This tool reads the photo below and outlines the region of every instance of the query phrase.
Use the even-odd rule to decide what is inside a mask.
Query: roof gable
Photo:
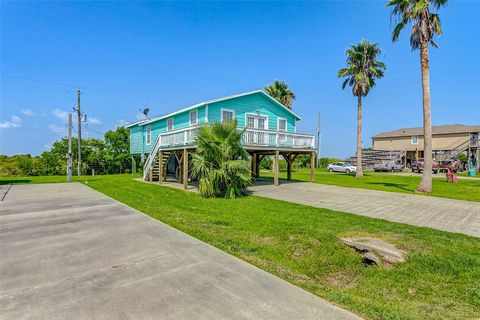
[[[470,126],[458,124],[451,125],[446,125],[432,126],[432,134],[436,134],[461,133],[476,132],[480,132],[480,125],[476,126]],[[422,136],[423,134],[423,127],[417,127],[415,128],[403,128],[391,131],[379,133],[371,138],[378,138],[397,137],[417,135]]]
[[[149,119],[141,120],[133,123],[126,126],[127,128],[136,125],[144,125],[164,119],[186,111],[217,102],[243,97],[249,95],[260,94],[264,96],[269,100],[275,105],[283,109],[292,115],[298,120],[302,119],[290,109],[286,107],[268,94],[263,90],[254,90],[256,91],[251,91],[223,97],[207,100],[187,107],[176,111],[171,113]]]

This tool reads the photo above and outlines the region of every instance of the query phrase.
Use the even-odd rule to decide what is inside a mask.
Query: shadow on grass
[[[376,182],[367,182],[366,184],[378,185],[382,185],[386,187],[395,188],[410,192],[414,192],[415,190],[410,188],[406,188],[407,184],[392,183]]]
[[[31,180],[23,179],[19,179],[17,180],[0,180],[0,185],[18,184],[20,184],[29,183],[33,181]]]

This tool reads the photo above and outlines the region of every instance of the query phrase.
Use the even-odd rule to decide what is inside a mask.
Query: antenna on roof
[[[150,120],[149,116],[148,115],[148,114],[150,110],[149,108],[144,108],[142,112],[146,118]],[[139,112],[141,110],[140,108]]]

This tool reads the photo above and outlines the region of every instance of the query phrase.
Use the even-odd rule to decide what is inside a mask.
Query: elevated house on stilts
[[[195,140],[198,126],[206,123],[236,120],[239,128],[245,128],[242,144],[251,157],[251,171],[254,178],[258,177],[261,159],[266,156],[273,156],[274,180],[275,185],[279,185],[279,159],[281,155],[287,162],[287,179],[291,180],[292,163],[299,154],[308,154],[311,158],[311,172],[313,181],[315,166],[314,135],[297,133],[296,124],[300,117],[277,101],[262,90],[258,90],[205,101],[166,115],[138,121],[127,126],[130,130],[130,154],[135,155],[141,155],[144,162],[143,179],[149,181],[157,181],[161,183],[169,179],[174,179],[181,183],[187,188],[189,181],[188,169],[189,155],[196,151]]]

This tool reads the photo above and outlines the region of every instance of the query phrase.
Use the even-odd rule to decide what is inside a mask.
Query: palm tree
[[[375,85],[375,79],[382,78],[386,67],[384,63],[376,60],[377,56],[381,54],[381,50],[377,44],[371,43],[366,40],[362,40],[359,44],[353,45],[346,50],[347,60],[347,67],[338,71],[337,77],[341,78],[345,78],[341,89],[345,89],[347,85],[351,87],[353,95],[357,97],[357,165],[356,178],[363,178],[362,161],[362,98],[368,95],[370,91]]]
[[[397,41],[402,30],[408,25],[412,25],[410,37],[410,43],[412,50],[420,49],[420,60],[422,81],[423,103],[424,137],[424,168],[422,177],[419,185],[417,189],[418,192],[432,192],[432,136],[431,113],[431,104],[429,74],[429,44],[438,49],[438,46],[433,39],[434,34],[441,35],[441,28],[439,15],[431,12],[432,8],[437,10],[446,5],[447,0],[389,0],[386,7],[392,7],[391,15],[397,19],[398,23],[395,27],[392,34],[392,41]]]
[[[247,154],[241,143],[242,136],[244,132],[237,130],[237,121],[225,121],[227,122],[216,123],[200,126],[196,139],[197,153],[193,154],[191,171],[193,176],[199,180],[198,188],[201,195],[205,197],[213,197],[222,196],[228,198],[233,198],[241,196],[245,193],[247,187],[251,182],[251,173]]]
[[[264,89],[270,96],[274,98],[281,103],[286,107],[290,109],[292,108],[293,101],[296,98],[294,92],[289,89],[287,84],[283,81],[281,81],[275,80],[274,83],[264,88]]]

